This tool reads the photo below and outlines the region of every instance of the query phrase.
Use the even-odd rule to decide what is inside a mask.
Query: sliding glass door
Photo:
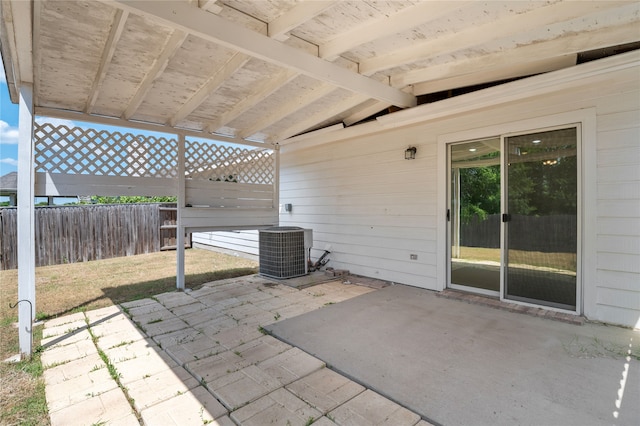
[[[577,306],[578,220],[578,157],[579,127],[564,128],[450,144],[448,148],[449,160],[449,276],[448,287],[500,297],[505,299],[575,311]]]
[[[505,276],[505,298],[571,310],[576,309],[577,233],[577,193],[577,128],[570,128],[544,132],[505,137],[505,143],[507,155],[506,198],[507,209],[504,217],[506,237]]]
[[[449,210],[451,242],[450,287],[463,286],[474,288],[476,292],[497,295],[500,289],[500,222],[499,218],[501,193],[500,188],[500,138],[487,139],[450,145],[450,206]]]

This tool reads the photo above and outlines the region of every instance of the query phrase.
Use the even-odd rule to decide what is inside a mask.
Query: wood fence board
[[[88,261],[160,251],[160,225],[159,204],[124,204],[120,205],[103,205],[35,207],[35,244],[36,266],[41,266]],[[17,208],[2,208],[0,212],[0,269],[4,270],[17,268]]]

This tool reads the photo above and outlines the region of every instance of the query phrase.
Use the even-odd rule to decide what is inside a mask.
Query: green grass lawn
[[[47,319],[71,313],[90,310],[175,290],[176,252],[160,252],[149,254],[80,263],[49,266],[36,268],[36,311],[38,319]],[[43,328],[37,325],[34,329],[34,358],[16,363],[0,363],[0,425],[49,425],[49,421],[42,377],[42,367],[38,351]],[[191,249],[185,253],[186,288],[194,288],[211,281],[257,273],[257,262],[205,250]],[[17,310],[8,306],[17,302],[18,270],[0,271],[0,361],[19,352],[18,331],[14,324],[17,320]]]

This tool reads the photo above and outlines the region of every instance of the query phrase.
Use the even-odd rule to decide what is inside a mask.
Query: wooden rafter
[[[282,41],[287,39],[286,33],[334,6],[338,1],[307,1],[299,3],[290,10],[268,24],[268,33],[269,37]]]
[[[319,46],[320,57],[331,60],[343,53],[363,44],[370,42],[375,39],[379,39],[399,33],[405,32],[410,29],[434,20],[464,6],[469,2],[422,2],[406,8],[393,15],[372,21],[367,21],[361,25],[342,33],[337,37]]]
[[[207,124],[207,131],[213,132],[229,123],[250,109],[259,102],[266,98],[298,76],[299,74],[293,71],[287,70],[282,70],[278,75],[268,80],[265,80],[261,86],[254,89],[250,95],[234,105],[234,107],[227,111],[215,120]]]
[[[107,72],[108,67],[112,59],[119,40],[122,34],[129,13],[121,10],[116,10],[109,35],[106,41],[101,60],[90,91],[90,95],[86,102],[85,111],[87,113],[91,113],[100,92],[101,87]]]
[[[399,90],[348,70],[332,63],[306,53],[226,20],[220,17],[206,12],[185,2],[171,2],[153,3],[137,0],[103,0],[107,3],[157,21],[172,28],[189,33],[210,41],[276,65],[288,68],[298,72],[356,93],[360,93],[375,99],[383,100],[402,107],[411,107],[417,104],[415,97]]]
[[[638,34],[638,18],[631,17],[631,22],[624,25],[618,25],[612,28],[598,28],[594,30],[570,34],[561,38],[519,47],[505,52],[501,51],[445,63],[414,71],[392,77],[392,84],[408,84],[412,81],[426,82],[448,78],[450,76],[458,76],[501,67],[511,67],[515,65],[530,62],[532,58],[545,58],[555,56],[564,56],[578,53],[585,50],[602,48],[619,44],[629,43],[637,40]],[[425,93],[423,88],[417,91]]]
[[[199,106],[232,75],[246,64],[251,59],[250,56],[240,53],[235,53],[227,62],[212,75],[178,111],[169,121],[169,126],[174,127],[179,122],[190,114]]]
[[[318,100],[337,89],[335,87],[327,83],[322,83],[320,86],[302,96],[293,99],[289,102],[283,104],[277,109],[265,115],[251,126],[239,132],[239,137],[246,138],[264,129],[281,120],[291,114]]]
[[[375,100],[371,100],[364,104],[359,110],[343,120],[344,125],[348,127],[377,113],[381,111],[390,107],[391,105],[387,103]]]
[[[445,53],[456,51],[502,39],[543,27],[547,27],[556,23],[568,21],[604,9],[609,9],[618,7],[625,2],[612,1],[606,3],[584,2],[560,2],[537,8],[525,13],[515,14],[499,20],[499,23],[491,22],[478,26],[472,26],[462,31],[454,32],[433,40],[427,40],[420,42],[415,42],[403,49],[397,49],[392,52],[365,60],[360,63],[360,72],[365,75],[370,75],[380,71],[397,67],[413,62],[427,60]]]
[[[198,7],[211,13],[217,14],[221,12],[222,11],[222,7],[218,4],[217,5],[217,0],[197,0],[198,2]]]
[[[287,139],[312,127],[318,123],[324,122],[332,117],[358,105],[368,100],[366,96],[358,94],[354,94],[332,105],[331,108],[322,109],[314,114],[310,115],[306,119],[298,121],[292,126],[269,138],[269,141],[273,143],[279,143]]]
[[[162,52],[138,88],[128,105],[123,115],[123,118],[128,120],[133,116],[157,77],[161,75],[167,66],[170,59],[182,44],[187,37],[187,34],[181,31],[175,30],[166,43]]]
[[[197,108],[214,92],[224,83],[224,81],[244,66],[252,57],[241,53],[236,53],[226,64],[213,75],[208,80],[180,109],[169,122],[170,126],[174,127],[177,123],[189,115]],[[247,106],[244,108],[236,106],[233,110],[226,113],[224,117],[217,119],[215,123],[211,123],[206,127],[212,132],[223,126],[237,116],[250,107],[246,99],[240,103]],[[268,83],[269,87],[264,90],[259,90],[264,96],[274,92],[277,88],[291,80],[296,74],[288,70],[280,74],[286,76],[281,83],[279,77]],[[270,32],[270,37],[275,38],[282,36],[288,27],[281,26]],[[249,97],[255,101],[261,98],[254,96]],[[275,87],[279,82],[280,86]],[[201,3],[200,7],[204,8]],[[325,6],[322,10],[326,10]]]

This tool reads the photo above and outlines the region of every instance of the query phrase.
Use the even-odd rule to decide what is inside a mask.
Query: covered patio
[[[291,146],[291,158],[306,164],[302,153],[318,144],[317,135],[334,135],[342,148],[350,137],[407,125],[426,115],[423,106],[430,120],[475,110],[472,102],[440,103],[472,93],[483,99],[482,89],[503,87],[516,79],[538,96],[559,84],[571,84],[616,71],[631,73],[639,46],[637,2],[394,2],[182,0],[157,2],[125,0],[83,1],[0,1],[0,44],[11,101],[20,105],[18,176],[19,241],[20,307],[21,352],[30,354],[28,331],[36,309],[33,242],[33,196],[38,195],[176,195],[178,200],[177,288],[183,288],[183,241],[186,231],[257,229],[280,223],[280,149]],[[400,271],[401,259],[395,259],[385,274],[412,285],[428,275],[428,287],[443,289],[440,261],[423,252],[420,261]],[[301,195],[289,189],[296,181],[313,182],[313,173],[296,178],[294,165],[289,171],[288,195],[297,199]],[[300,223],[313,222],[312,216],[335,201],[327,195],[313,211],[297,219]],[[491,92],[486,95],[499,104],[519,99],[517,86],[496,98]],[[403,152],[416,152],[414,137],[403,137]],[[357,160],[360,171],[378,165]],[[345,251],[348,264],[361,255]],[[113,126],[126,130],[105,132],[100,126]],[[76,122],[88,122],[88,130],[79,129]],[[431,244],[432,231],[420,247]],[[426,226],[427,216],[413,226]],[[552,76],[538,84],[540,74]],[[588,294],[589,310],[596,298]],[[355,205],[355,211],[373,210]],[[416,197],[409,196],[408,206],[412,206]],[[635,314],[626,312],[623,323]],[[34,125],[34,116],[45,118]]]
[[[638,133],[640,46],[640,7],[637,1],[551,2],[503,2],[216,0],[139,1],[135,0],[59,1],[1,0],[0,44],[10,97],[20,107],[18,156],[19,322],[21,354],[30,355],[32,324],[37,308],[34,265],[34,195],[176,195],[178,202],[176,288],[184,290],[184,235],[190,231],[258,229],[280,224],[313,227],[319,242],[334,245],[332,265],[395,284],[374,290],[359,278],[330,282],[299,291],[260,277],[210,283],[193,292],[175,291],[103,310],[54,319],[46,324],[43,356],[51,421],[55,424],[267,424],[472,424],[637,424],[639,395],[637,331],[588,322],[582,326],[556,321],[562,312],[511,302],[509,312],[475,304],[477,295],[460,301],[435,296],[450,287],[447,193],[447,148],[456,142],[570,126],[582,129],[577,158],[576,293],[569,315],[639,327]],[[498,294],[498,309],[506,305],[503,292]]]
[[[46,391],[52,425],[108,424],[243,425],[285,424],[356,425],[499,425],[528,424],[599,425],[604,424],[635,425],[640,417],[639,352],[637,331],[591,323],[582,325],[563,321],[562,315],[541,315],[533,310],[514,312],[508,305],[482,306],[475,300],[438,297],[435,292],[353,276],[325,282],[300,290],[257,276],[211,282],[192,292],[170,292],[108,308],[63,317],[46,322],[43,342]]]

